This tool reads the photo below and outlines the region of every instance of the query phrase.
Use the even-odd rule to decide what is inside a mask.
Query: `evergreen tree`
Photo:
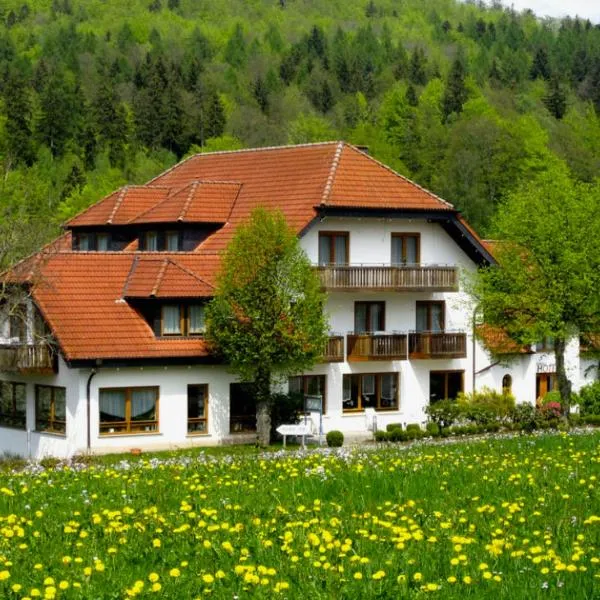
[[[247,57],[247,51],[246,42],[244,36],[244,32],[241,23],[237,23],[225,47],[224,54],[225,60],[233,67],[240,69],[245,65]]]
[[[6,118],[5,126],[7,151],[11,163],[31,165],[35,157],[32,140],[31,107],[27,83],[23,76],[23,69],[19,68],[10,69],[2,90],[4,99],[4,106]]]
[[[558,77],[553,77],[549,83],[548,92],[544,98],[543,101],[549,112],[558,120],[562,119],[565,114],[567,106],[567,98],[566,93]]]
[[[468,91],[465,84],[465,71],[463,59],[457,56],[453,63],[446,83],[444,95],[442,99],[442,111],[443,119],[447,120],[452,113],[461,113],[465,102],[468,96]]]
[[[125,167],[125,147],[128,135],[128,126],[126,112],[114,88],[108,79],[98,91],[92,107],[97,132],[97,136],[100,147],[108,150],[109,160],[113,166]]]
[[[540,78],[547,80],[549,80],[551,76],[551,71],[547,51],[543,48],[539,48],[535,53],[530,72],[530,78],[533,80]]]
[[[427,75],[426,71],[427,61],[423,48],[419,47],[415,47],[411,55],[409,67],[409,80],[415,85],[421,86],[427,84]]]

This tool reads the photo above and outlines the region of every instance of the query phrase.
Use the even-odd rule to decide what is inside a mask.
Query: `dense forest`
[[[0,261],[10,260],[32,249],[56,233],[61,222],[121,184],[144,182],[191,152],[338,139],[368,146],[372,155],[455,204],[484,235],[497,205],[514,187],[546,170],[567,168],[575,179],[592,182],[600,168],[600,27],[579,19],[539,20],[530,12],[519,14],[500,5],[443,0],[128,0],[3,0],[0,11]]]

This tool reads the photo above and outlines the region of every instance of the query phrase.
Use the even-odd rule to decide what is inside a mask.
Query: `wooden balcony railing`
[[[409,357],[412,359],[434,359],[457,358],[466,358],[466,334],[454,332],[415,332],[409,334]]]
[[[350,292],[363,290],[386,291],[458,291],[459,282],[458,277],[458,268],[454,266],[428,265],[329,265],[316,267],[320,277],[322,287],[329,291],[346,291]]]
[[[325,351],[322,358],[323,362],[344,362],[344,335],[336,335],[334,336],[330,336],[327,341]]]
[[[41,344],[18,344],[4,345],[0,346],[0,371],[13,372],[52,372],[56,371],[56,357],[51,348],[48,344],[39,343]]]
[[[403,360],[407,359],[407,335],[398,333],[381,334],[369,333],[353,334],[347,335],[347,346],[348,362],[353,362],[373,360]]]

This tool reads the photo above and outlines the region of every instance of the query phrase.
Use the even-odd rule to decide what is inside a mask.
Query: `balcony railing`
[[[407,335],[399,333],[380,334],[376,333],[352,333],[347,336],[347,347],[348,361],[353,362],[373,360],[403,360],[407,359]]]
[[[458,268],[454,266],[434,265],[327,265],[315,267],[320,276],[322,288],[329,291],[346,291],[350,292],[363,290],[380,291],[458,291],[459,283]]]
[[[335,335],[329,337],[327,341],[325,351],[322,358],[323,362],[344,362],[344,335]]]
[[[56,357],[49,345],[41,343],[42,344],[22,344],[0,345],[0,371],[11,372],[52,372],[56,371]]]
[[[409,334],[409,357],[412,359],[436,359],[459,358],[466,358],[467,354],[466,349],[466,334],[457,332],[415,332]]]

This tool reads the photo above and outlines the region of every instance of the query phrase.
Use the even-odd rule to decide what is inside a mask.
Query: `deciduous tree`
[[[569,411],[571,385],[565,367],[565,350],[568,340],[579,333],[600,331],[600,252],[597,242],[600,237],[600,218],[597,208],[600,201],[600,185],[577,184],[570,179],[566,171],[555,168],[509,196],[500,209],[495,224],[495,234],[499,242],[494,253],[499,265],[481,270],[475,289],[480,298],[483,317],[486,323],[503,328],[512,340],[524,345],[535,343],[547,336],[553,338],[559,388],[564,410]]]
[[[269,443],[271,385],[277,376],[296,374],[310,368],[320,356],[326,342],[327,322],[323,312],[324,295],[321,291],[319,280],[302,248],[294,231],[288,226],[282,213],[256,208],[248,222],[239,226],[223,257],[214,298],[207,311],[207,338],[242,381],[253,383],[256,394],[258,440],[263,447]]]

